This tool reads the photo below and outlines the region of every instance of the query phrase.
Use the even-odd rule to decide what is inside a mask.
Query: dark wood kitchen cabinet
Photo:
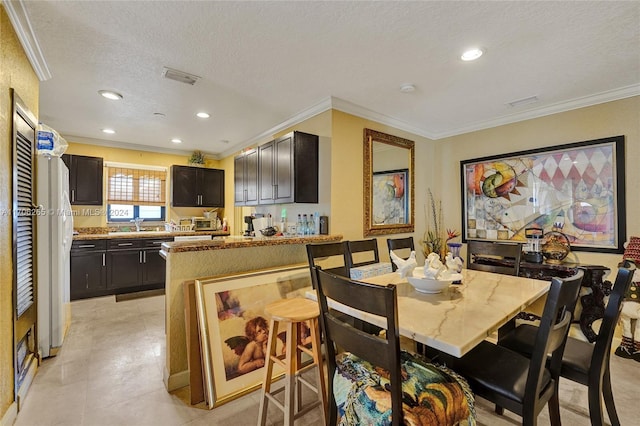
[[[108,294],[106,286],[107,261],[106,256],[106,240],[93,240],[89,241],[73,241],[70,256],[70,299],[74,300],[92,297],[102,296]]]
[[[258,193],[258,204],[299,203],[318,203],[319,143],[319,136],[296,131],[287,134],[270,142],[258,146],[257,151],[258,177],[257,181]],[[240,179],[241,175],[237,169],[240,160],[239,155],[236,159],[235,183],[236,187],[236,205],[248,205],[246,201],[242,203],[238,202],[239,187],[245,188],[248,181]]]
[[[136,291],[160,288],[164,288],[165,280],[165,265],[164,260],[159,254],[161,244],[166,241],[172,241],[172,239],[159,239],[132,239],[128,240],[120,239],[109,241],[107,252],[108,271],[107,276],[107,288],[121,292],[121,290]]]
[[[98,157],[63,154],[62,159],[69,169],[69,182],[70,200],[72,205],[103,205],[103,159]]]
[[[159,254],[163,242],[173,241],[173,238],[150,238],[73,241],[71,253],[71,300],[163,288],[165,284],[165,261]]]
[[[171,184],[172,206],[177,207],[224,207],[224,170],[175,165],[171,167]]]
[[[244,152],[234,158],[234,177],[235,205],[258,205],[258,149],[255,148]]]

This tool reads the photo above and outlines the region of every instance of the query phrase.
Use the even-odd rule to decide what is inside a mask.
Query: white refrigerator
[[[36,232],[37,256],[37,324],[38,348],[42,357],[54,356],[62,345],[66,331],[70,323],[70,252],[73,234],[73,222],[69,194],[69,171],[60,157],[53,157],[36,156],[36,203],[38,207]]]

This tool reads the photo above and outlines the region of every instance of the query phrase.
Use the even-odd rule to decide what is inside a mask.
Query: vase
[[[460,259],[463,264],[465,262],[464,261],[460,255],[460,250],[462,246],[462,243],[452,242],[447,242],[448,251],[451,253],[454,258],[458,258]],[[458,271],[455,272],[461,272],[462,268],[462,266],[460,266]]]

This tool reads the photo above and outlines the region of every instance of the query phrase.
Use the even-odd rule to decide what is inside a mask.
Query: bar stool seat
[[[258,424],[262,426],[266,424],[268,403],[271,402],[284,413],[284,425],[292,425],[295,420],[320,405],[322,409],[323,423],[326,419],[326,410],[327,406],[324,373],[320,345],[319,322],[319,308],[317,303],[308,299],[298,298],[279,300],[270,304],[265,307],[265,312],[270,318],[269,335],[267,349],[264,381],[263,381]],[[285,386],[272,392],[273,369],[274,363],[284,367]],[[318,394],[318,401],[302,407],[301,400],[301,383]],[[281,327],[285,327],[285,349],[284,354],[277,354],[276,349],[277,337]],[[300,374],[316,366],[317,373],[315,386],[303,378]],[[307,321],[309,328],[310,345],[303,337],[303,325]],[[303,366],[301,360],[302,352],[312,357],[312,362],[307,365]],[[285,392],[283,404],[277,400],[274,395],[281,391]]]

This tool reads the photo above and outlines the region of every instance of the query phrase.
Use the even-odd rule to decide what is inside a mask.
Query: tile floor
[[[66,341],[58,356],[44,360],[17,418],[15,426],[76,425],[116,426],[247,425],[256,425],[259,401],[258,391],[211,410],[188,406],[188,388],[171,393],[167,392],[162,381],[162,370],[164,362],[164,295],[115,303],[114,296],[72,302],[72,322]],[[619,415],[622,425],[637,424],[637,397],[640,386],[640,365],[637,361],[623,359],[613,356],[612,361],[612,381]],[[589,423],[586,392],[583,386],[564,380],[561,383],[561,416],[565,426],[581,426]],[[476,402],[478,424],[487,426],[520,424],[519,417],[506,412],[502,418],[493,414],[493,406],[480,398]],[[298,425],[321,425],[317,409],[298,421]],[[269,424],[282,424],[282,414],[272,407],[269,417]],[[543,411],[539,418],[539,425],[549,425],[548,412]]]

